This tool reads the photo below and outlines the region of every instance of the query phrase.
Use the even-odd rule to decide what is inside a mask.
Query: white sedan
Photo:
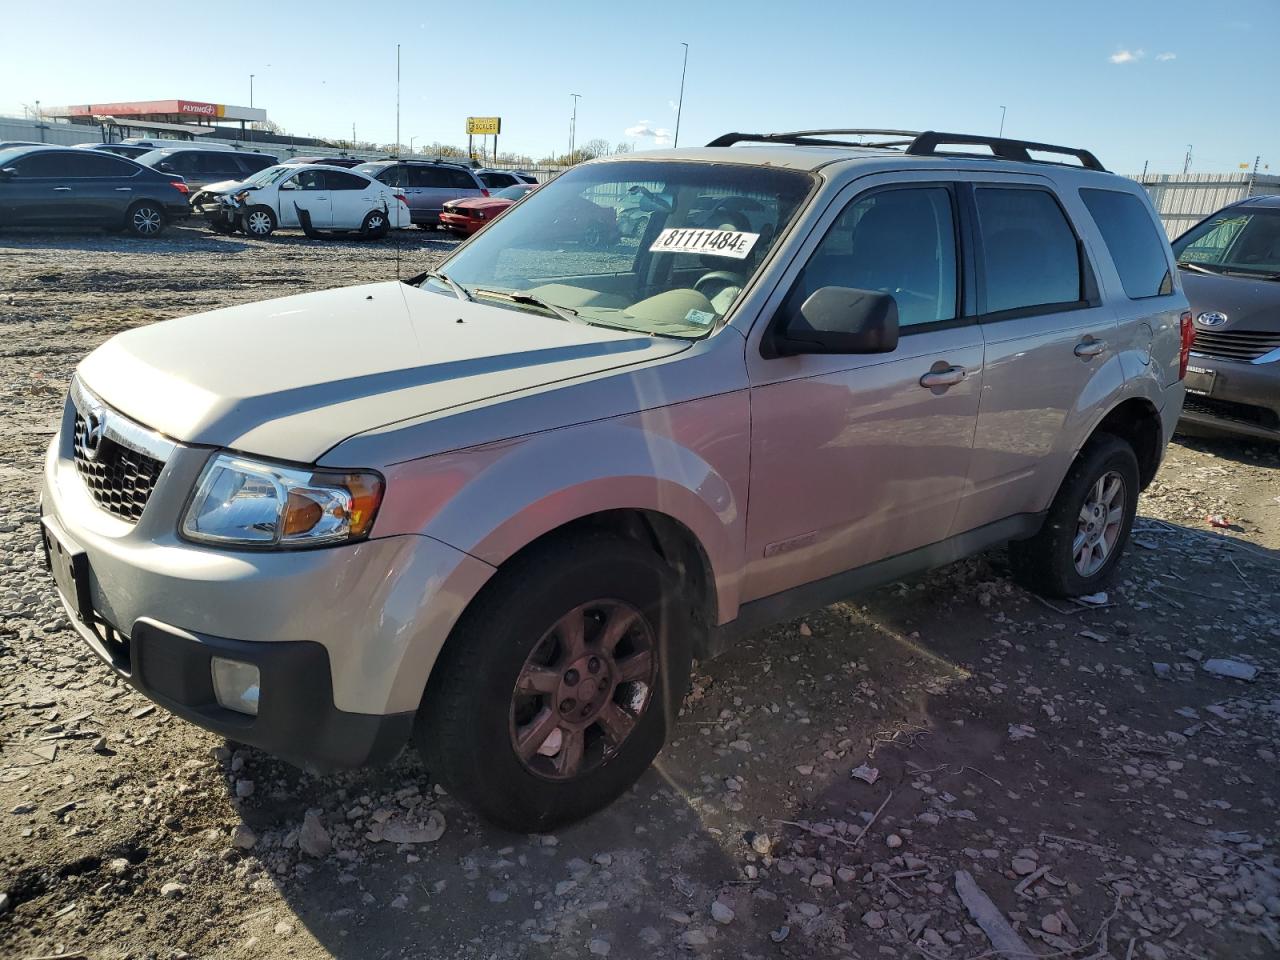
[[[194,212],[206,218],[213,230],[226,233],[239,229],[256,238],[267,237],[277,228],[302,228],[309,236],[330,231],[358,231],[369,239],[383,236],[391,229],[408,228],[412,223],[406,198],[389,187],[361,173],[334,166],[312,164],[303,166],[284,164],[268,167],[245,181],[212,184],[197,193],[191,201]]]

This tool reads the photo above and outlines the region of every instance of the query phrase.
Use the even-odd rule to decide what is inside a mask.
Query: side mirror
[[[288,180],[280,185],[279,190],[295,190],[299,188],[296,182],[292,180]]]
[[[773,335],[773,352],[779,356],[810,354],[866,354],[891,352],[897,347],[899,336],[898,312],[896,302],[891,295],[882,292],[828,285],[812,293],[792,315],[785,317],[782,327]]]

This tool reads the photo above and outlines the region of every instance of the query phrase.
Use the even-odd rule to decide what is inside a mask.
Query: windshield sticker
[[[738,259],[746,259],[760,234],[754,233],[715,229],[693,228],[667,228],[662,231],[649,248],[650,252],[689,253],[707,254]]]
[[[690,309],[685,317],[685,322],[701,326],[709,326],[715,319],[716,315],[714,312],[695,309]]]

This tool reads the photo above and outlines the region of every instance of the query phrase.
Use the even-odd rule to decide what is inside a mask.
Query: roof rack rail
[[[998,137],[968,134],[956,134],[933,131],[916,131],[873,129],[828,129],[766,134],[732,133],[722,135],[709,143],[708,147],[725,147],[741,142],[770,143],[822,146],[852,146],[886,148],[903,147],[906,154],[920,156],[940,155],[986,156],[982,154],[965,154],[939,150],[939,146],[986,146],[996,158],[1020,162],[1058,162],[1035,159],[1030,151],[1073,157],[1086,169],[1105,172],[1105,168],[1092,152],[1085,149]],[[846,141],[828,139],[834,136],[884,136],[900,138],[872,143],[852,144]]]

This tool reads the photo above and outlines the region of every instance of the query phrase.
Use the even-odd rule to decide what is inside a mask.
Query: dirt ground
[[[225,742],[154,707],[107,671],[68,626],[38,557],[38,469],[76,361],[116,330],[202,309],[373,279],[417,272],[453,245],[440,234],[407,233],[401,243],[312,242],[286,233],[263,243],[179,228],[152,242],[78,234],[0,235],[0,940],[2,958],[239,958],[790,957],[988,957],[991,944],[955,891],[957,871],[968,872],[1036,955],[1098,958],[1280,957],[1280,654],[1280,460],[1275,449],[1232,440],[1177,440],[1141,507],[1134,542],[1105,604],[1045,603],[1011,584],[1000,550],[864,596],[756,636],[698,670],[674,738],[639,786],[603,814],[554,836],[507,835],[481,824],[440,791],[412,755],[385,769],[322,778]],[[1223,657],[1261,668],[1254,682],[1217,677],[1204,664]]]

